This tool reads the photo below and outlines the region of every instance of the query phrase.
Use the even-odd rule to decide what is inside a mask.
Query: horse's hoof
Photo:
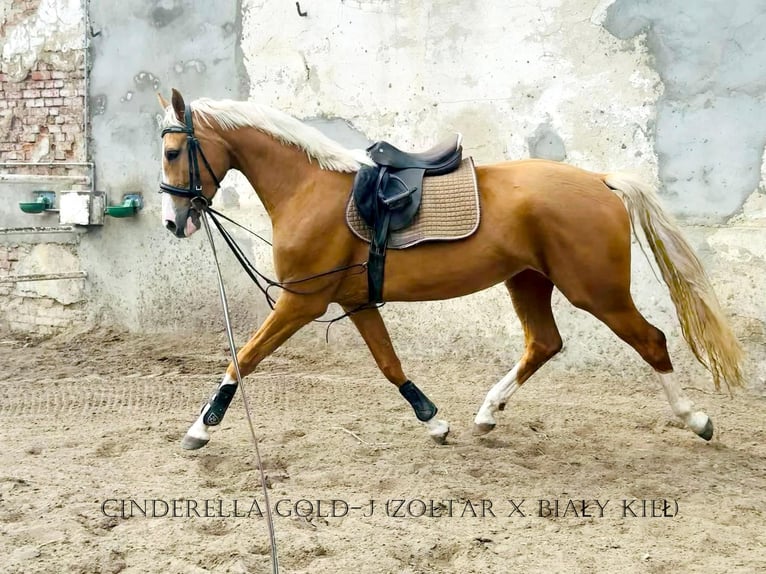
[[[449,429],[447,429],[447,431],[442,434],[432,434],[430,435],[433,441],[438,445],[444,445],[449,434]]]
[[[450,428],[447,421],[436,419],[435,417],[425,423],[429,430],[429,435],[435,443],[441,445],[445,444]]]
[[[487,434],[493,430],[497,426],[493,423],[475,423],[473,429],[473,436],[482,436]]]
[[[714,429],[712,421],[709,417],[707,421],[703,430],[697,434],[706,441],[710,441],[712,438],[714,433]]]
[[[189,450],[195,450],[199,449],[203,447],[209,442],[209,438],[204,438],[206,439],[196,437],[186,433],[181,442],[182,449]]]

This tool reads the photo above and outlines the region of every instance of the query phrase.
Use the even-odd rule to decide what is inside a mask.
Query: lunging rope
[[[255,449],[256,460],[260,473],[261,483],[266,509],[266,519],[269,535],[271,552],[272,574],[278,574],[279,572],[276,538],[265,475],[259,449],[258,440],[255,433],[250,409],[240,371],[237,355],[237,351],[233,335],[228,306],[221,270],[214,242],[208,221],[208,211],[203,209],[201,218],[210,244],[216,268],[219,289],[232,362],[234,367],[237,381],[241,394],[252,441]]]

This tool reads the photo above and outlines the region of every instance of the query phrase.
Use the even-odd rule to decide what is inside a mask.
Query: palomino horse
[[[481,435],[495,428],[496,416],[516,390],[563,347],[550,306],[554,285],[574,305],[591,313],[634,349],[656,371],[675,414],[700,437],[709,441],[714,431],[711,421],[684,393],[675,378],[664,335],[638,312],[630,295],[631,222],[643,230],[677,310],[684,337],[697,359],[711,371],[717,389],[722,378],[728,386],[742,386],[741,349],[724,317],[699,261],[669,216],[662,209],[653,190],[630,175],[619,173],[597,174],[553,161],[523,160],[476,167],[482,216],[479,227],[471,237],[453,242],[432,242],[388,253],[383,296],[386,301],[421,301],[460,297],[504,282],[523,327],[526,348],[519,362],[490,389],[475,418],[474,432]],[[303,294],[293,289],[282,292],[272,312],[237,354],[243,377],[303,326],[324,314],[331,301],[351,312],[368,302],[368,281],[357,269],[328,274],[323,272],[366,262],[369,246],[352,234],[345,221],[345,211],[355,172],[370,159],[363,151],[350,151],[294,118],[256,103],[200,99],[188,106],[175,89],[170,104],[160,96],[163,109],[163,217],[166,227],[178,237],[188,237],[200,227],[200,212],[215,195],[219,182],[230,169],[242,171],[254,188],[272,221],[274,266],[279,282],[288,283],[310,277]],[[436,417],[436,407],[405,375],[378,308],[366,308],[350,315],[384,376],[399,389],[435,441],[443,443],[450,425]],[[235,371],[230,363],[219,386],[183,439],[184,448],[199,448],[209,441],[209,427],[219,424],[236,390]]]

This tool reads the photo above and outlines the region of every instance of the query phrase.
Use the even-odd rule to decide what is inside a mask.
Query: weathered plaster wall
[[[15,0],[0,4],[0,200],[0,328],[39,333],[49,333],[83,323],[86,318],[86,282],[81,278],[46,281],[17,281],[20,277],[81,272],[77,245],[80,235],[76,233],[40,233],[36,230],[22,232],[8,228],[56,226],[58,218],[55,214],[25,215],[19,211],[18,202],[32,200],[35,189],[58,191],[69,189],[88,173],[82,166],[71,166],[70,162],[85,162],[84,94],[85,32],[83,5],[80,0]],[[8,165],[9,162],[26,164],[32,162],[57,162],[55,167],[47,166]],[[37,179],[19,180],[30,175]],[[66,177],[79,176],[79,180]]]
[[[670,210],[687,222],[688,237],[699,251],[740,334],[752,342],[754,378],[763,382],[766,372],[763,353],[765,306],[759,287],[766,277],[766,264],[760,247],[764,242],[762,155],[766,134],[762,125],[764,48],[761,22],[766,6],[756,0],[739,0],[722,6],[713,0],[691,3],[562,0],[417,3],[404,1],[359,0],[335,3],[303,2],[308,17],[301,18],[292,7],[250,0],[244,1],[243,50],[251,84],[250,97],[302,117],[342,118],[370,139],[385,138],[411,148],[423,148],[452,130],[463,132],[466,151],[482,163],[531,156],[565,160],[593,170],[630,169],[661,185],[661,194]],[[404,353],[437,355],[448,351],[468,356],[487,349],[506,365],[520,353],[520,335],[506,293],[500,287],[459,301],[387,306],[383,312]],[[557,318],[569,349],[559,361],[574,366],[586,362],[614,368],[614,353],[631,354],[603,326],[556,297]],[[668,334],[677,362],[699,374],[682,342],[671,302],[638,248],[634,254],[634,295],[641,310]]]
[[[201,234],[191,241],[176,240],[162,226],[159,194],[161,141],[157,121],[161,111],[156,92],[169,96],[171,87],[176,87],[191,98],[202,96],[237,98],[246,96],[247,77],[242,71],[239,41],[240,7],[236,1],[205,3],[176,0],[156,0],[138,3],[109,0],[92,3],[90,16],[98,36],[92,39],[93,66],[91,80],[93,155],[97,171],[97,188],[107,192],[111,203],[118,203],[124,193],[143,193],[145,207],[138,218],[106,221],[104,227],[91,230],[81,244],[81,255],[89,270],[94,307],[106,321],[138,330],[183,330],[221,324],[215,279],[209,249]],[[234,308],[254,323],[259,318],[253,296],[229,258],[225,258]],[[236,192],[227,181],[225,185],[229,203],[236,204]]]
[[[766,308],[761,291],[766,275],[766,211],[763,116],[763,3],[758,0],[733,0],[722,13],[714,0],[686,3],[628,0],[560,0],[421,3],[408,0],[302,1],[307,17],[298,16],[294,3],[229,0],[210,6],[185,0],[157,0],[136,4],[109,0],[91,5],[93,70],[90,97],[97,184],[116,203],[125,192],[143,191],[147,205],[137,220],[109,221],[81,238],[77,253],[88,272],[90,318],[139,330],[180,330],[221,325],[214,279],[204,236],[180,242],[160,227],[158,187],[160,158],[155,92],[177,87],[188,97],[248,97],[309,120],[345,144],[357,147],[372,139],[386,138],[405,148],[422,148],[454,130],[463,133],[466,152],[482,163],[533,156],[560,159],[593,170],[630,169],[657,183],[668,207],[685,221],[688,236],[703,258],[728,313],[753,354],[752,379],[761,385],[766,377],[764,338]],[[501,287],[448,302],[387,305],[382,312],[404,357],[450,353],[468,358],[480,355],[498,363],[498,373],[520,355],[522,338],[508,298]],[[573,309],[556,294],[556,316],[567,345],[559,366],[593,365],[605,371],[639,365],[629,350],[591,317]],[[667,291],[635,248],[633,293],[641,310],[668,335],[676,362],[688,376],[705,377],[684,347]],[[265,315],[265,304],[232,262],[223,255],[240,338]],[[271,228],[252,190],[237,176],[228,177],[218,205],[267,235]],[[330,339],[338,348],[360,344],[347,321],[332,328]],[[324,344],[324,327],[314,326],[299,337],[299,344]],[[246,241],[267,272],[271,270],[269,250]]]
[[[0,13],[0,37],[3,41],[0,53],[0,161],[38,162],[43,161],[82,161],[85,144],[83,125],[84,91],[83,86],[84,64],[84,25],[82,0],[23,0],[3,3]]]
[[[604,26],[620,39],[641,38],[663,83],[663,91],[656,103],[655,146],[666,199],[676,212],[686,217],[702,221],[723,220],[737,211],[758,186],[761,179],[760,167],[766,143],[766,125],[762,120],[766,115],[766,38],[763,31],[766,24],[766,3],[751,0],[682,2],[618,0],[609,7]]]

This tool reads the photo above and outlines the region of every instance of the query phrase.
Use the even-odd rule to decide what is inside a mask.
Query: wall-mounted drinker
[[[120,205],[108,206],[105,209],[106,215],[118,218],[122,218],[135,216],[139,210],[143,208],[143,202],[141,194],[127,194],[123,196],[123,200]]]
[[[47,211],[52,211],[56,196],[55,192],[49,191],[35,191],[36,200],[32,202],[20,202],[19,207],[23,212],[37,214]]]

